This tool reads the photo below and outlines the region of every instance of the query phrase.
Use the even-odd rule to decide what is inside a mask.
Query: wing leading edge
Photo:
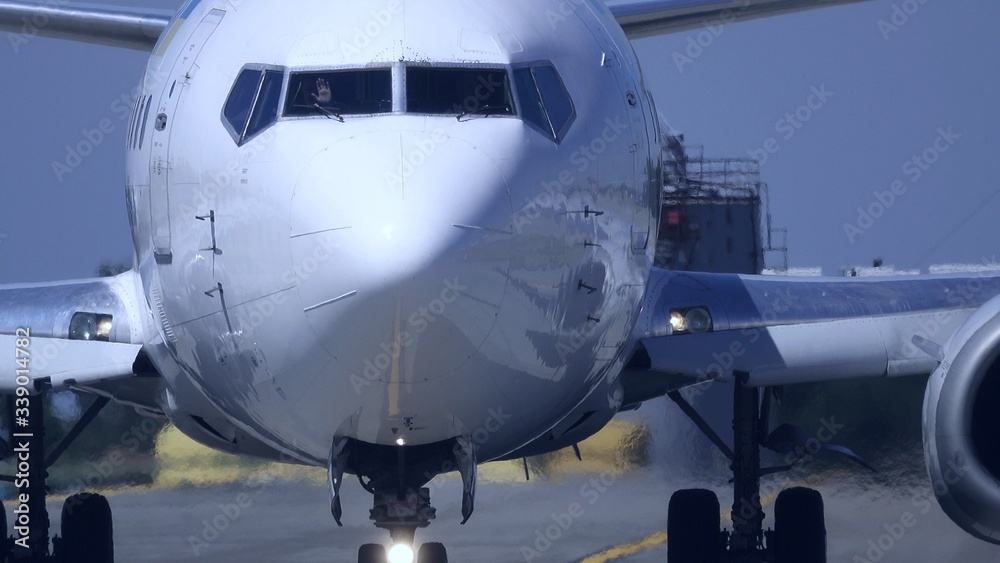
[[[634,2],[609,4],[608,8],[630,38],[635,39],[698,28],[708,24],[723,22],[728,23],[783,14],[792,12],[860,2],[869,0],[642,0]]]
[[[10,42],[16,52],[20,45],[35,36],[63,39],[140,50],[151,50],[174,15],[173,11],[165,10],[124,8],[115,6],[86,5],[67,2],[54,2],[39,4],[0,0],[0,31],[8,32]]]
[[[147,339],[143,312],[149,313],[137,288],[137,279],[132,271],[116,277],[35,285],[0,286],[0,348],[17,368],[0,373],[0,394],[12,394],[19,387],[28,387],[31,393],[47,388],[58,390],[73,387],[86,387],[137,375],[136,367]]]
[[[707,381],[729,381],[735,372],[744,374],[753,386],[773,386],[854,378],[928,375],[942,362],[945,347],[972,314],[1000,296],[1000,277],[995,273],[976,277],[928,276],[909,278],[791,278],[654,271],[641,318],[635,329],[636,351],[623,376],[627,403],[635,404],[680,388]]]

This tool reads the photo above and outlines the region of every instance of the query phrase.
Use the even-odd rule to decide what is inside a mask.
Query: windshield
[[[514,69],[514,80],[517,86],[519,98],[523,112],[523,119],[556,142],[560,142],[575,118],[575,110],[571,99],[556,69],[548,63],[537,63],[531,66]]]
[[[392,112],[392,78],[390,69],[356,70],[315,72],[296,72],[291,74],[284,115],[292,116],[337,115],[335,116],[387,113]]]
[[[482,115],[514,115],[515,109],[508,74],[505,69],[447,68],[409,67],[406,71],[406,83],[407,111],[411,113],[445,115],[477,114]]]
[[[284,76],[282,71],[256,68],[249,68],[243,70],[237,79],[224,107],[223,118],[230,127],[230,133],[238,145],[242,145],[276,122],[279,109],[279,102]]]

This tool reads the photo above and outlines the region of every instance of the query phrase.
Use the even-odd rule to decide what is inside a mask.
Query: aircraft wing
[[[608,7],[629,38],[635,39],[698,28],[708,25],[717,25],[805,10],[858,2],[868,0],[641,0],[632,2],[609,3]]]
[[[143,311],[148,311],[137,285],[137,278],[132,271],[116,277],[48,284],[0,286],[0,349],[5,367],[0,373],[0,394],[13,394],[18,387],[27,387],[32,394],[44,388],[60,389],[94,386],[148,372],[142,359],[142,348],[147,339]]]
[[[56,2],[34,3],[0,0],[0,31],[8,32],[8,38],[16,53],[21,44],[36,36],[64,39],[147,51],[151,50],[175,14],[174,10],[166,10],[87,4],[60,1]]]
[[[623,375],[627,405],[641,402],[679,388],[711,380],[728,381],[738,372],[754,386],[772,386],[853,378],[928,375],[936,370],[952,348],[965,344],[952,340],[974,313],[996,316],[1000,311],[1000,274],[893,278],[799,278],[689,273],[655,270],[635,334],[636,350]]]
[[[47,2],[43,4],[0,0],[0,31],[9,32],[11,45],[15,47],[34,36],[50,37],[141,50],[151,50],[174,16],[174,11],[64,2]],[[697,28],[707,24],[726,23],[867,0],[642,0],[633,2],[618,2],[610,4],[608,8],[629,37],[634,39]]]

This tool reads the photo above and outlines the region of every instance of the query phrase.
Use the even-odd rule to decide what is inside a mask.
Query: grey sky
[[[877,255],[900,267],[913,268],[950,261],[977,262],[994,255],[999,201],[995,167],[1000,141],[1000,113],[995,108],[1000,72],[995,22],[1000,21],[1000,4],[990,1],[878,0],[869,3],[725,26],[719,31],[700,30],[637,42],[637,48],[660,109],[691,144],[704,144],[709,156],[741,156],[775,139],[763,173],[771,188],[775,223],[789,228],[792,266],[821,265],[831,274],[842,266],[866,263]],[[132,252],[124,201],[124,114],[115,100],[127,99],[139,78],[145,57],[142,53],[36,38],[14,49],[4,33],[0,37],[0,101],[4,127],[0,143],[0,283],[89,277],[102,259],[128,260]],[[903,164],[933,146],[940,127],[960,135],[917,182]],[[843,225],[858,223],[858,208],[877,204],[876,191],[889,191],[896,179],[899,195],[879,219],[849,240]],[[90,145],[85,132],[98,129],[106,118],[114,130],[77,166],[57,179],[52,162],[67,164],[67,146]],[[877,22],[893,18],[893,6],[920,8],[886,39]],[[823,102],[813,97],[814,110],[804,123],[779,122],[809,102],[814,88],[833,93]],[[175,0],[154,0],[141,4],[171,9],[181,3]],[[705,47],[686,49],[700,40]]]
[[[818,265],[832,275],[842,266],[867,263],[877,255],[900,267],[918,268],[949,261],[977,262],[994,254],[1000,201],[991,199],[1000,187],[991,168],[1000,145],[1000,115],[992,98],[1000,85],[999,41],[991,22],[999,21],[1000,4],[981,0],[959,2],[882,0],[868,3],[727,26],[692,64],[681,56],[681,73],[672,53],[686,54],[691,40],[707,42],[704,30],[638,42],[637,49],[660,107],[674,128],[685,131],[689,142],[705,144],[708,155],[742,155],[762,149],[768,139],[776,139],[778,149],[761,168],[772,193],[775,224],[789,227],[791,265]],[[853,230],[853,244],[845,232],[844,223],[858,225],[859,208],[878,204],[875,191],[889,191],[895,180],[904,182],[891,206],[861,234]],[[934,145],[940,127],[962,136],[926,172],[903,164]],[[833,94],[811,117],[790,130],[785,116],[809,102],[813,87],[824,87]],[[892,23],[894,8],[920,6],[897,31],[879,27],[879,20]],[[915,183],[911,168],[923,173]]]

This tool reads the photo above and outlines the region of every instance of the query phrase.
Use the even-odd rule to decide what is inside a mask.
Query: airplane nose
[[[420,382],[448,375],[475,355],[492,329],[506,289],[512,242],[511,200],[504,174],[487,154],[467,143],[440,133],[373,133],[325,148],[307,164],[297,181],[291,207],[291,244],[296,282],[306,318],[328,353],[352,374],[370,381]]]

